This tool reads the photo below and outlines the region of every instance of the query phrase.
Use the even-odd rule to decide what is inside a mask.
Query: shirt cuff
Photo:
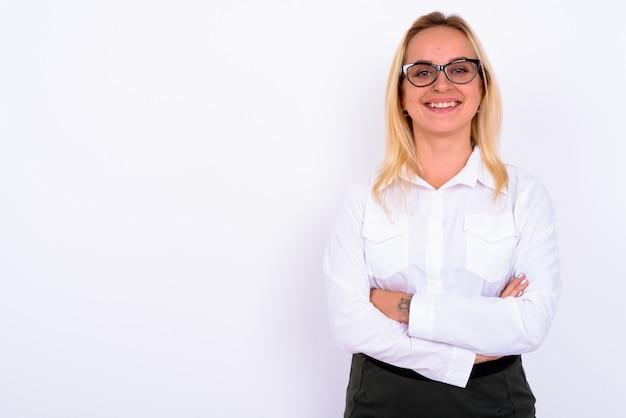
[[[434,331],[435,295],[431,294],[414,294],[410,304],[410,314],[408,328],[408,334],[412,337],[433,341]]]
[[[469,350],[458,347],[453,347],[451,359],[446,373],[445,380],[448,384],[464,388],[466,387],[473,368],[476,357],[476,354]]]

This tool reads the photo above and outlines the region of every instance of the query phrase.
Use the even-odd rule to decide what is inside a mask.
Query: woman
[[[496,153],[501,119],[500,97],[488,60],[475,34],[463,19],[435,12],[418,18],[406,34],[394,58],[388,82],[386,100],[387,144],[383,166],[347,188],[328,241],[324,262],[331,325],[337,341],[353,355],[344,417],[535,417],[535,399],[527,383],[519,354],[538,349],[550,328],[561,291],[554,213],[548,194],[540,182],[520,169],[505,166]]]

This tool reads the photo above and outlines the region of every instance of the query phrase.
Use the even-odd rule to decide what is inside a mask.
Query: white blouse
[[[371,191],[377,171],[347,187],[330,234],[324,258],[324,269],[331,327],[339,344],[351,353],[363,353],[395,366],[412,369],[428,378],[461,387],[466,386],[477,353],[498,356],[524,353],[537,349],[544,339],[553,320],[561,291],[555,215],[548,193],[537,179],[516,168],[508,167],[510,179],[507,189],[494,200],[494,180],[482,162],[477,146],[462,171],[438,190],[416,176],[404,179],[409,182],[408,193],[403,199],[401,191],[391,203],[390,217],[376,201]],[[370,303],[369,294],[373,288],[412,293],[409,325],[391,320]],[[522,297],[501,299],[499,295],[510,279],[524,273],[530,284]]]

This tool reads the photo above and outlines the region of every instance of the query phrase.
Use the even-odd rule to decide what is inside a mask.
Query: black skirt
[[[535,398],[527,382],[520,356],[507,357],[496,363],[488,362],[474,370],[466,388],[461,388],[428,379],[410,370],[402,369],[380,362],[362,354],[353,355],[347,394],[344,418],[510,418],[535,418]]]

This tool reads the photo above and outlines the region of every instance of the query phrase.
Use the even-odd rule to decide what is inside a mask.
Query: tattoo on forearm
[[[408,315],[409,315],[410,311],[410,304],[412,297],[413,296],[411,296],[407,298],[403,297],[402,296],[398,305],[398,310],[402,313]]]

